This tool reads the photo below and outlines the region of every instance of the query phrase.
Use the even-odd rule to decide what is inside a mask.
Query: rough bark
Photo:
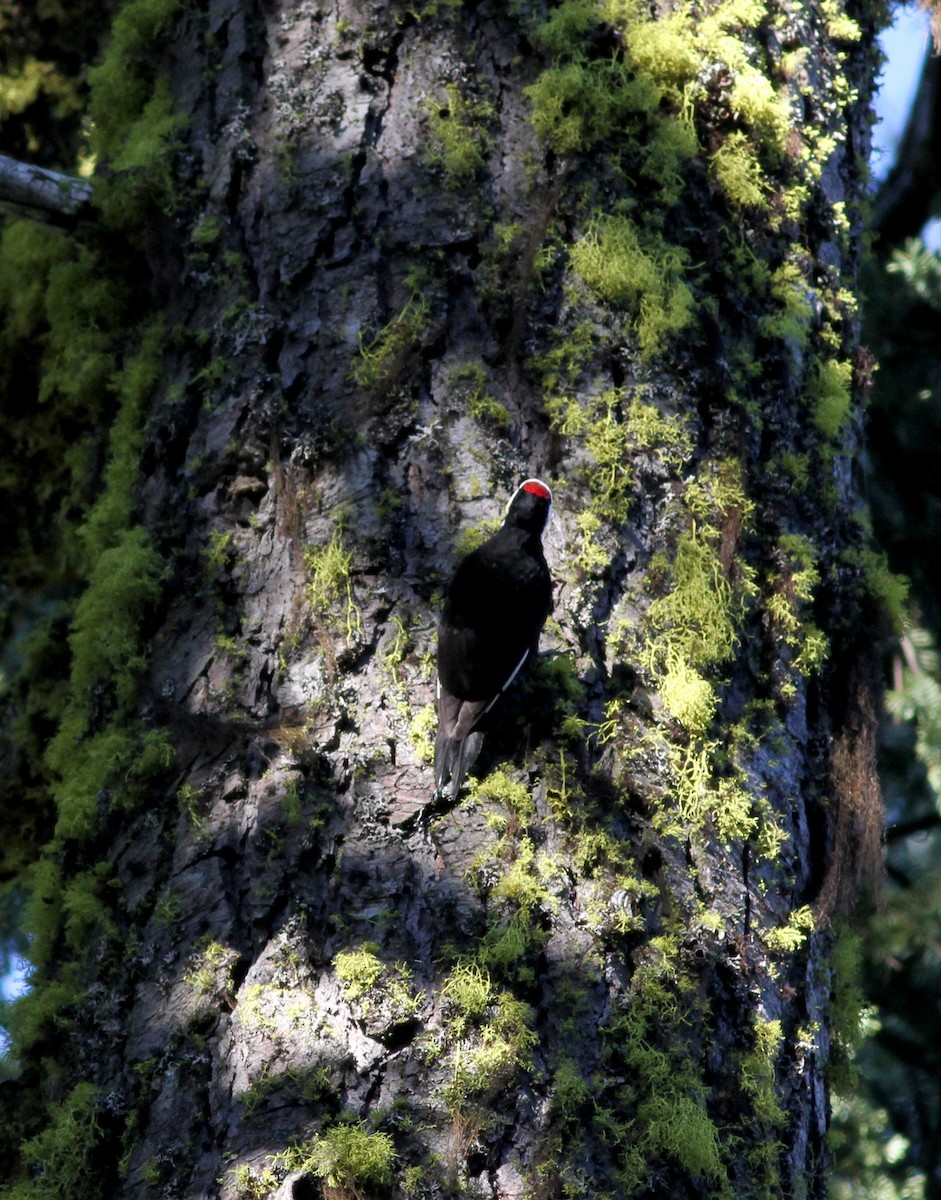
[[[825,1196],[828,1071],[846,1036],[828,918],[866,873],[879,809],[871,778],[873,575],[854,477],[865,372],[852,305],[867,124],[871,30],[815,4],[723,9],[725,25],[706,30],[704,13],[649,19],[565,6],[574,23],[560,42],[527,7],[215,1],[180,17],[161,43],[176,108],[189,122],[173,171],[182,193],[173,216],[151,212],[143,229],[155,300],[170,330],[142,450],[138,512],[167,569],[158,605],[146,605],[149,665],[134,716],[165,732],[176,756],[169,777],[128,811],[119,779],[90,802],[93,821],[60,825],[52,860],[60,889],[89,876],[108,916],[72,927],[74,894],[37,976],[38,994],[78,978],[80,999],[32,1032],[17,1089],[35,1095],[45,1055],[59,1063],[46,1126],[79,1080],[95,1084],[93,1129],[78,1149],[97,1170],[94,1195],[147,1196],[594,1196]],[[518,480],[534,473],[554,484],[556,517],[546,539],[557,604],[538,670],[506,697],[480,769],[489,778],[461,802],[432,805],[429,727],[437,598],[467,532],[496,519]],[[20,1169],[56,1175],[35,1134]],[[580,89],[540,124],[575,64]],[[365,1149],[352,1167],[335,1157],[360,1137]]]

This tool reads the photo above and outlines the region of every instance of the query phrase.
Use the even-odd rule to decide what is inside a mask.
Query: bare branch
[[[83,179],[0,155],[0,212],[29,219],[59,228],[74,228],[90,204],[91,185]]]

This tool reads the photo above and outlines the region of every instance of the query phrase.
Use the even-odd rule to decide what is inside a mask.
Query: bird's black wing
[[[506,687],[533,646],[552,606],[551,579],[537,542],[538,556],[522,553],[517,545],[504,546],[498,535],[461,562],[448,593],[439,626],[438,671],[441,684],[448,692],[463,699],[491,701]]]

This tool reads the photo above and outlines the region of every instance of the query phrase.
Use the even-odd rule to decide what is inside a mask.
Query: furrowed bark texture
[[[28,1065],[51,1053],[63,1080],[97,1087],[89,1149],[102,1195],[163,1196],[825,1196],[828,1065],[843,1052],[829,915],[853,898],[880,820],[871,771],[873,574],[854,478],[865,370],[853,307],[872,36],[866,14],[795,2],[649,10],[622,5],[432,5],[214,2],[179,14],[154,44],[186,127],[173,169],[181,194],[172,217],[153,215],[143,230],[168,335],[141,456],[140,516],[166,568],[138,712],[169,735],[176,755],[169,779],[129,814],[101,795],[98,834],[61,838],[55,853],[65,882],[100,861],[96,892],[109,914],[74,955],[83,998],[25,1052]],[[435,616],[455,559],[530,474],[553,485],[556,512],[545,541],[557,598],[537,669],[504,699],[473,789],[458,802],[432,802]],[[55,956],[36,973],[39,992],[57,979]]]

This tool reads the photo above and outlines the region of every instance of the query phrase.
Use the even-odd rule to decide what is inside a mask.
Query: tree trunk
[[[47,267],[49,295],[60,295],[66,267],[137,288],[108,324],[89,315],[81,333],[103,328],[114,371],[102,375],[114,418],[99,488],[71,510],[83,590],[71,612],[69,681],[44,753],[56,829],[31,875],[34,981],[13,1022],[19,1056],[10,1196],[548,1197],[825,1196],[829,1084],[856,1020],[848,969],[834,966],[832,919],[878,871],[880,812],[872,765],[879,602],[889,582],[868,546],[854,475],[867,373],[854,308],[875,17],[831,4],[768,8],[742,0],[650,13],[615,1],[539,4],[211,2],[207,10],[131,0],[91,89],[103,171],[95,194],[108,241]],[[545,539],[556,601],[537,667],[502,699],[474,783],[459,800],[433,801],[434,645],[440,595],[457,560],[530,474],[553,485],[556,514]],[[43,316],[45,399],[63,405],[80,365],[54,299]]]

